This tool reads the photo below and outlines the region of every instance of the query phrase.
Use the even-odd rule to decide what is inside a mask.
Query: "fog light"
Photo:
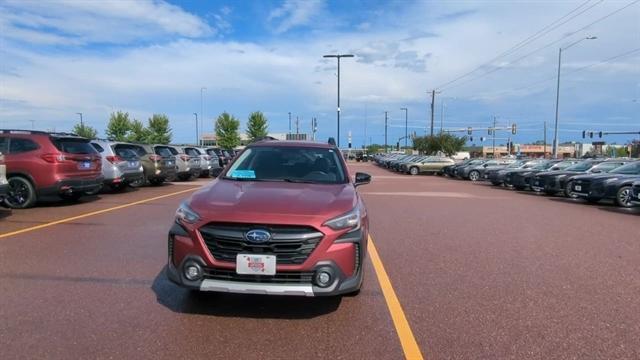
[[[161,170],[157,169],[159,170],[155,170],[155,174],[158,175],[162,174],[161,173]]]
[[[316,275],[316,284],[321,287],[325,287],[329,286],[332,280],[332,276],[329,272],[325,271],[319,271]]]
[[[201,272],[200,268],[196,265],[192,264],[188,264],[190,265],[185,266],[184,273],[185,276],[188,280],[193,281],[199,280],[201,277]]]

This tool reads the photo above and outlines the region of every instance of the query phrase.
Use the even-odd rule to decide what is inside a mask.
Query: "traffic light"
[[[467,130],[468,135],[472,135],[472,127],[468,127]]]
[[[592,138],[593,138],[593,132],[589,132],[589,137]]]
[[[480,140],[482,142],[483,142],[487,139],[485,137],[481,137]]]
[[[397,151],[401,150],[400,149],[400,142],[397,142],[396,148],[397,146]]]
[[[488,128],[487,132],[489,136],[490,135],[492,134],[492,128]]]
[[[473,142],[473,136],[470,136],[469,139],[470,142]]]
[[[584,139],[586,136],[586,131],[583,130],[582,133],[582,138]]]
[[[600,139],[601,137],[602,139],[603,133],[601,130],[598,134]]]
[[[513,125],[512,123],[511,130],[511,131],[514,136],[517,132],[517,127],[515,123]]]

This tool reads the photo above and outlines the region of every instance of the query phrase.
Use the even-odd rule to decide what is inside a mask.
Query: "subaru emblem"
[[[268,231],[260,229],[255,229],[249,231],[245,233],[245,239],[249,242],[259,244],[268,242],[271,238],[271,233]]]

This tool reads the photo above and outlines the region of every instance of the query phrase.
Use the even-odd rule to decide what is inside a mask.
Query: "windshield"
[[[585,161],[569,166],[564,170],[569,171],[581,172],[586,171],[593,167],[596,163],[592,161]]]
[[[518,160],[508,165],[506,168],[512,169],[513,168],[518,168],[525,164],[525,161],[521,160]]]
[[[267,147],[260,146],[246,149],[232,165],[226,173],[225,178],[229,179],[259,181],[285,181],[324,184],[338,184],[348,182],[338,152],[333,149],[309,147]]]
[[[159,146],[155,148],[155,153],[163,157],[168,157],[172,156],[172,153],[169,147]]]
[[[591,170],[593,172],[610,172],[610,171],[619,167],[625,164],[626,163],[614,162],[605,162],[593,167]]]
[[[609,172],[615,174],[640,175],[640,161],[635,161],[635,162],[624,165]]]

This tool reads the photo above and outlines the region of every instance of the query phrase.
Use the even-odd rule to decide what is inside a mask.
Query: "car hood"
[[[215,181],[193,194],[189,206],[207,221],[247,222],[250,217],[250,222],[281,223],[295,223],[314,221],[324,221],[352,210],[357,204],[358,199],[356,191],[352,184],[338,184],[332,185],[271,182],[237,181],[220,179]]]
[[[546,171],[537,173],[536,176],[541,177],[545,177],[564,176],[569,176],[579,174],[583,173],[582,172],[568,171],[563,171],[559,170],[561,171]]]
[[[590,174],[580,175],[572,177],[573,180],[582,180],[601,181],[609,179],[618,178],[640,178],[640,175],[636,174],[621,174],[607,173],[605,174]]]

